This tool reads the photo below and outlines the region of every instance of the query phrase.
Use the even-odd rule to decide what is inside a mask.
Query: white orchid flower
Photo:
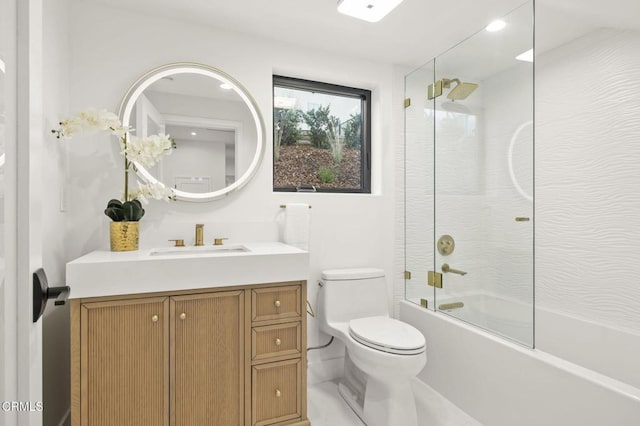
[[[130,136],[126,143],[126,148],[124,143],[120,145],[122,149],[121,154],[125,156],[129,160],[148,168],[154,166],[163,157],[172,153],[173,143],[169,135],[163,134],[150,136],[145,138],[139,138],[135,136]]]
[[[117,136],[122,137],[126,131],[118,117],[113,113],[103,109],[99,110],[91,108],[65,119],[60,121],[60,128],[51,131],[56,134],[58,138],[69,138],[79,134],[83,134],[87,135],[97,133],[103,131],[108,131]]]
[[[157,200],[161,200],[168,201],[176,198],[173,189],[160,182],[145,184],[138,181],[138,188],[130,193],[130,200],[138,199],[141,203],[145,205],[149,203],[148,197]]]

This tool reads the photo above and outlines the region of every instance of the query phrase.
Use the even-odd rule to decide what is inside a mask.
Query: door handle
[[[57,306],[64,305],[68,298],[70,291],[70,286],[48,287],[48,280],[44,271],[42,268],[38,268],[33,274],[33,280],[32,284],[33,288],[33,323],[37,322],[44,312],[48,299],[55,299],[54,305]]]

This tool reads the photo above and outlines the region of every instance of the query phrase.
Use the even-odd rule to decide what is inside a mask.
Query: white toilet
[[[368,426],[418,426],[415,402],[410,380],[419,373],[426,364],[426,349],[425,338],[418,330],[406,323],[390,318],[388,305],[386,284],[383,270],[370,268],[326,270],[322,272],[321,288],[319,292],[319,317],[321,330],[341,340],[346,347],[344,376],[339,386],[340,393],[346,401]]]

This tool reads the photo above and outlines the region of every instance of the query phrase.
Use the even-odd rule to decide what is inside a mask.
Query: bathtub
[[[536,310],[536,349],[531,349],[489,333],[443,313],[425,309],[404,300],[400,304],[400,319],[419,329],[427,339],[427,365],[418,377],[473,417],[487,426],[604,426],[640,426],[640,337],[630,332],[611,329],[540,309]],[[483,315],[494,324],[506,324],[517,329],[525,324],[512,324],[514,315],[499,317],[501,300],[491,300],[491,296],[482,296],[485,300],[465,301],[467,313],[455,312],[458,316],[478,314],[468,307],[491,306],[493,315]]]
[[[461,320],[520,343],[526,346],[533,346],[533,313],[531,305],[527,305],[515,299],[511,299],[478,292],[468,292],[463,295],[455,296],[451,295],[447,298],[438,298],[438,305],[461,302],[465,305],[461,308],[445,310],[453,316]],[[433,306],[434,302],[430,301],[429,306]]]

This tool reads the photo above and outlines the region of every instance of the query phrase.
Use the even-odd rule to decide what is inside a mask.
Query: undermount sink
[[[150,256],[175,255],[213,254],[237,253],[244,252],[249,252],[250,250],[246,247],[242,245],[232,245],[224,246],[218,245],[220,246],[196,246],[174,247],[153,248],[149,253]]]

